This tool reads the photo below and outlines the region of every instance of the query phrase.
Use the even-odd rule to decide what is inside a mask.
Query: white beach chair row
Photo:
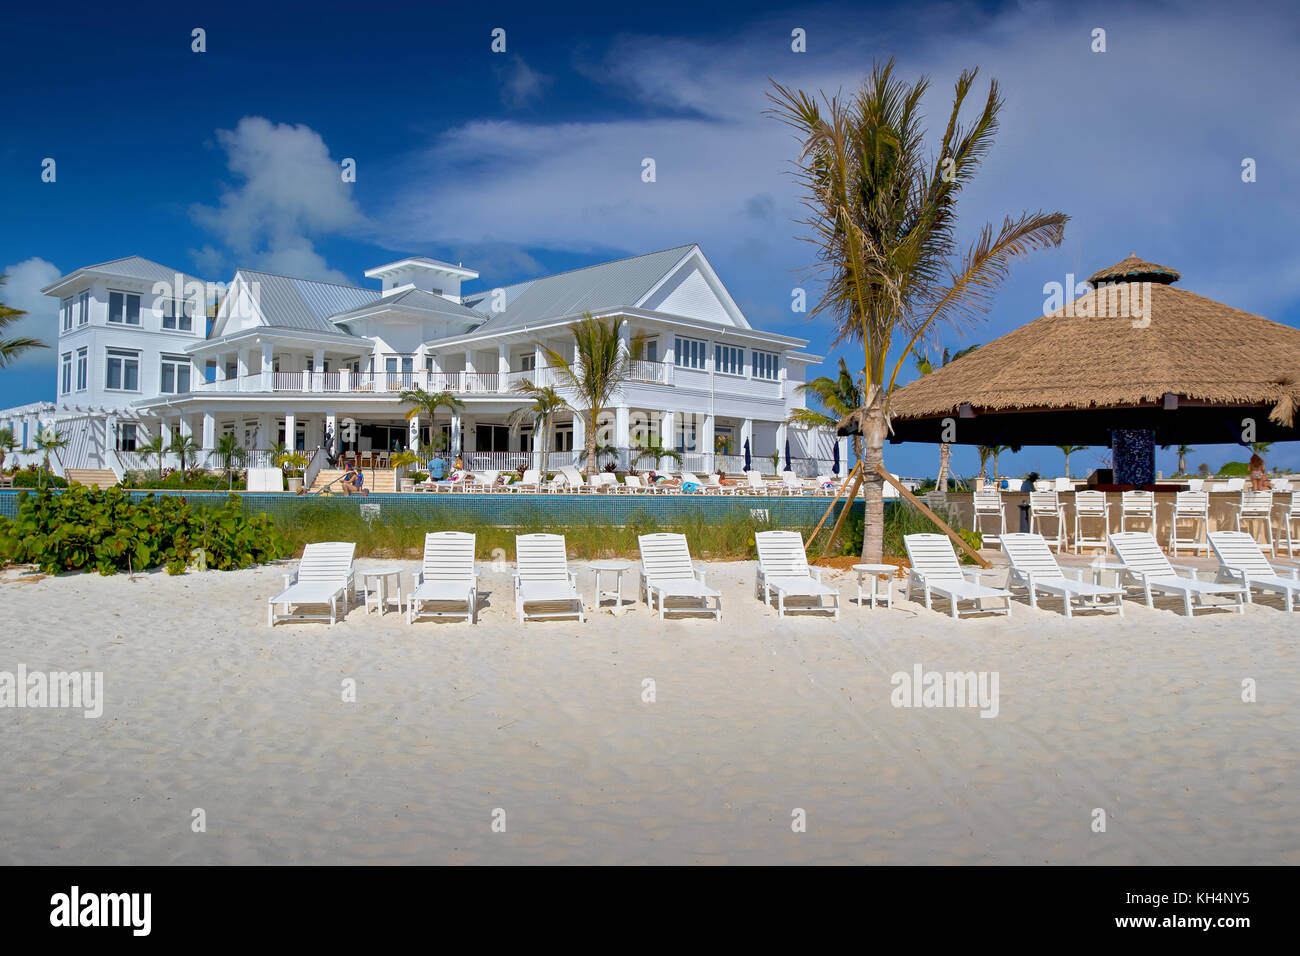
[[[685,489],[693,487],[693,493],[714,495],[835,496],[843,481],[827,474],[812,479],[802,478],[789,471],[782,472],[778,478],[768,479],[755,470],[745,472],[743,481],[724,480],[721,474],[710,474],[702,478],[686,470],[675,476],[670,472],[656,472],[667,481],[652,481],[640,475],[627,475],[621,483],[613,472],[594,473],[586,479],[575,466],[562,466],[551,480],[544,480],[540,469],[526,469],[520,480],[502,484],[502,471],[483,471],[465,475],[457,480],[427,481],[414,484],[416,492],[443,493],[561,493],[668,494],[688,493]]]
[[[1256,591],[1282,594],[1287,611],[1293,611],[1300,588],[1300,568],[1272,565],[1248,533],[1227,531],[1211,533],[1210,543],[1220,563],[1212,579],[1200,579],[1196,568],[1172,565],[1148,532],[1123,532],[1108,536],[1121,564],[1074,569],[1073,578],[1058,563],[1042,534],[1006,534],[1000,542],[1010,563],[1005,588],[984,583],[985,570],[961,566],[949,538],[939,534],[912,534],[903,539],[911,566],[906,583],[907,599],[919,588],[926,609],[933,609],[934,598],[948,600],[950,616],[989,611],[1011,615],[1013,591],[1023,589],[1036,610],[1040,594],[1062,599],[1066,618],[1076,609],[1111,610],[1122,616],[1124,596],[1133,588],[1151,608],[1156,594],[1179,596],[1188,617],[1194,610],[1228,606],[1242,613]],[[427,533],[423,560],[405,604],[408,624],[425,617],[456,618],[477,624],[479,605],[475,534],[462,532]],[[585,622],[585,608],[574,571],[570,570],[563,534],[516,535],[517,562],[512,574],[513,604],[520,623],[531,617],[570,617]],[[353,543],[328,542],[308,545],[296,571],[286,576],[284,590],[268,599],[268,625],[287,620],[338,620],[339,603],[346,614],[348,595],[354,588]],[[826,611],[839,620],[840,592],[821,580],[821,570],[809,566],[802,538],[797,532],[771,531],[755,534],[758,558],[754,596],[785,618],[797,598],[799,610]],[[659,533],[639,536],[642,599],[662,619],[685,602],[688,609],[721,620],[721,592],[707,584],[704,570],[692,561],[684,534]],[[292,608],[311,605],[329,606],[329,615],[292,613]],[[1105,569],[1116,573],[1114,586],[1096,580]],[[1091,569],[1095,580],[1084,580]]]

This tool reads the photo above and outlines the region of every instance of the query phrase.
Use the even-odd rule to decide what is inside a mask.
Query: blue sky
[[[796,149],[788,131],[763,114],[768,77],[808,89],[852,89],[875,61],[896,55],[903,76],[931,75],[928,115],[942,122],[957,72],[971,65],[1001,82],[1007,102],[997,146],[961,204],[965,232],[1024,209],[1058,209],[1072,216],[1063,248],[1019,262],[984,323],[943,338],[953,348],[993,338],[1041,314],[1044,283],[1087,274],[1132,252],[1181,270],[1183,287],[1279,321],[1300,325],[1300,260],[1293,225],[1300,216],[1295,157],[1300,154],[1300,15],[1284,4],[1143,4],[728,4],[658,2],[644,5],[419,4],[407,10],[342,3],[103,5],[47,3],[10,11],[0,43],[11,110],[0,148],[0,267],[11,276],[2,299],[32,312],[24,330],[54,340],[54,305],[36,291],[59,273],[134,253],[219,281],[241,266],[362,284],[363,269],[408,253],[466,262],[490,286],[691,241],[699,242],[754,325],[810,338],[810,349],[827,354],[828,328],[790,311],[791,292],[811,254],[797,236],[798,198],[787,171]],[[53,352],[41,352],[0,373],[0,407],[53,396]],[[935,449],[905,444],[887,448],[887,462],[905,474],[934,473]],[[1003,459],[1003,471],[1059,471],[1058,451],[1030,449]],[[1239,448],[1208,446],[1193,453],[1192,464],[1240,458]],[[1276,448],[1271,463],[1300,467],[1294,443]],[[342,184],[337,164],[356,159],[357,183]],[[957,470],[974,471],[974,451],[956,449]],[[1244,157],[1257,160],[1257,182],[1240,181]],[[191,52],[193,28],[206,29],[207,53]],[[57,182],[39,179],[44,157],[57,160]],[[492,29],[506,30],[506,53],[491,52]],[[794,28],[806,30],[807,53],[790,50]],[[644,157],[656,160],[657,182],[640,180]],[[1093,29],[1106,29],[1106,53],[1090,50]],[[1096,449],[1074,457],[1075,472],[1092,467]]]

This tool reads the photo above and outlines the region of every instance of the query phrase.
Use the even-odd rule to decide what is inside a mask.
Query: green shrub
[[[419,483],[426,481],[428,477],[427,473],[421,472],[409,472],[406,477],[414,482]]]
[[[1248,476],[1250,470],[1248,462],[1231,461],[1224,464],[1218,471],[1218,476],[1239,477]]]
[[[220,506],[195,508],[180,496],[133,498],[117,488],[91,489],[77,485],[59,494],[45,491],[20,495],[17,519],[0,518],[0,561],[36,564],[45,573],[95,570],[102,574],[165,567],[169,574],[183,573],[196,549],[203,549],[208,567],[225,570],[246,567],[285,556],[288,548],[270,518],[263,514],[245,515],[235,495]]]
[[[37,488],[40,482],[39,470],[33,468],[25,468],[17,471],[13,476],[13,484],[15,488]],[[54,475],[47,475],[44,482],[47,486],[58,488],[68,488],[68,483],[64,478]]]
[[[122,482],[122,487],[131,489],[200,490],[246,490],[246,478],[243,473],[236,473],[232,481],[223,473],[211,473],[193,469],[186,474],[176,471],[159,479],[156,471],[128,471]]]

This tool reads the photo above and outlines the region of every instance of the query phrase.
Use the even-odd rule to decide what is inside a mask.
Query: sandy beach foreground
[[[1214,611],[1194,618],[1128,604],[1125,617],[1083,616],[1067,622],[1055,607],[959,621],[902,601],[892,611],[859,609],[851,574],[832,575],[846,599],[841,621],[804,615],[780,620],[752,598],[753,563],[712,564],[709,581],[724,591],[724,620],[657,621],[639,602],[618,619],[604,611],[585,623],[514,623],[508,571],[484,569],[485,609],[478,627],[351,612],[343,623],[265,626],[266,599],[280,584],[283,568],[183,575],[37,577],[11,569],[0,574],[0,671],[99,671],[105,675],[102,717],[55,709],[0,709],[5,771],[0,777],[0,864],[445,863],[1066,863],[1213,864],[1300,863],[1300,670],[1297,666],[1298,622],[1270,598],[1240,615]],[[891,674],[923,670],[997,672],[997,717],[983,718],[977,708],[895,708]],[[579,572],[588,605],[594,596],[590,572]],[[1243,702],[1245,680],[1256,681],[1257,701]],[[194,832],[195,809],[201,809],[207,832]]]

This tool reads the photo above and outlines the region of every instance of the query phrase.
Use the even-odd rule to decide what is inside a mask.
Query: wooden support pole
[[[823,554],[827,554],[833,547],[836,539],[855,502],[863,480],[863,472],[859,471],[854,480],[844,506],[830,534],[827,544],[823,550]]]
[[[811,546],[814,541],[831,514],[835,506],[849,486],[850,482],[861,467],[861,462],[855,465],[846,476],[844,481],[837,490],[833,500],[826,510],[821,519],[808,539],[807,546]]]
[[[964,539],[944,522],[926,505],[892,476],[883,466],[877,465],[876,470],[883,478],[899,491],[901,495],[925,515],[938,527],[957,545],[979,565],[984,568],[990,568],[989,563],[976,551],[967,544]]]

